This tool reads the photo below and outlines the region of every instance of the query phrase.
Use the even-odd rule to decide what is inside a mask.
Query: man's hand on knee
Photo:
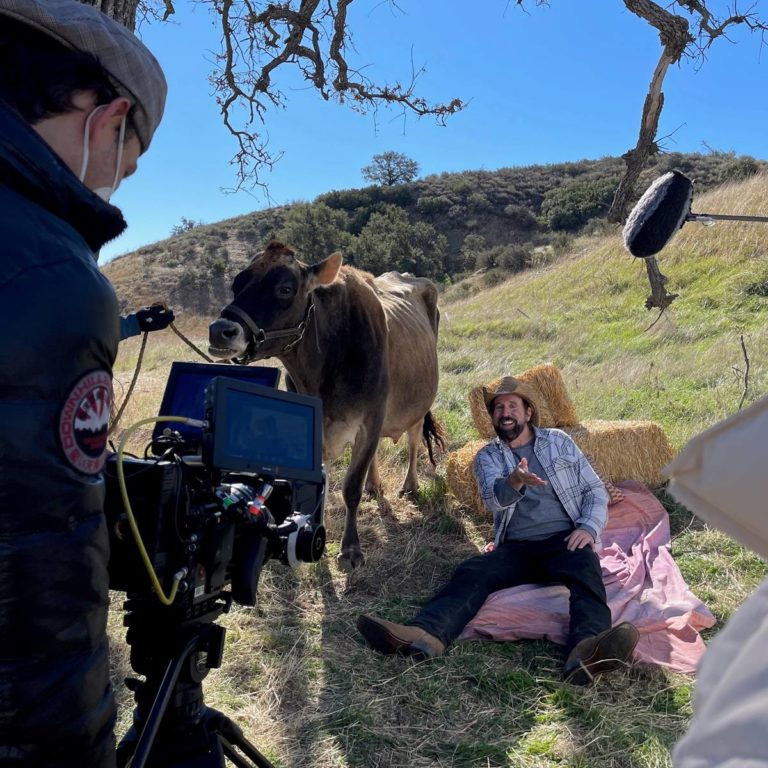
[[[595,543],[593,536],[586,530],[581,529],[576,529],[569,534],[565,539],[567,543],[567,549],[570,551],[583,548],[587,546],[593,548]]]

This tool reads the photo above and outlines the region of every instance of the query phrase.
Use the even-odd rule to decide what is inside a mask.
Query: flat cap
[[[66,47],[92,54],[110,76],[118,93],[130,99],[134,105],[133,120],[143,151],[147,149],[163,114],[167,90],[167,84],[161,68],[154,56],[132,32],[97,9],[73,0],[0,0],[0,17],[5,16],[26,24],[56,40]]]

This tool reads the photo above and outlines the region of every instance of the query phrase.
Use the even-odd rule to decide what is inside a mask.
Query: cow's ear
[[[336,279],[343,260],[341,252],[335,252],[323,261],[311,267],[311,287],[313,288],[317,285],[326,285],[331,283]]]

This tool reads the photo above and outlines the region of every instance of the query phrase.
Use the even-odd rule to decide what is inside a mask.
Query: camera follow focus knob
[[[297,559],[303,562],[317,562],[323,555],[325,549],[326,533],[323,525],[310,525],[306,526],[298,532],[296,544],[296,553]]]

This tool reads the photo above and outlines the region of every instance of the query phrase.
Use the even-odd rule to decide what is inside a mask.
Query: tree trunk
[[[79,0],[81,3],[99,8],[103,12],[110,17],[127,27],[130,31],[135,31],[137,11],[141,3],[141,0]]]
[[[663,312],[674,300],[680,294],[671,294],[666,289],[667,278],[660,271],[657,263],[655,257],[649,257],[644,260],[652,292],[645,302],[646,309],[658,308]]]
[[[626,165],[626,170],[620,181],[607,216],[610,221],[621,223],[625,221],[636,183],[649,157],[659,152],[656,137],[660,115],[664,105],[664,96],[661,90],[664,77],[669,66],[672,61],[665,49],[658,62],[644,103],[639,136],[636,146],[622,156]]]
[[[636,146],[623,155],[627,168],[624,175],[621,179],[608,214],[608,220],[621,223],[625,220],[636,182],[649,157],[658,152],[656,137],[660,115],[663,107],[664,99],[662,88],[663,81],[670,64],[676,63],[681,57],[687,46],[693,39],[690,35],[687,20],[670,13],[650,0],[623,0],[627,9],[644,19],[659,31],[663,51],[655,69],[643,109],[639,137]]]

